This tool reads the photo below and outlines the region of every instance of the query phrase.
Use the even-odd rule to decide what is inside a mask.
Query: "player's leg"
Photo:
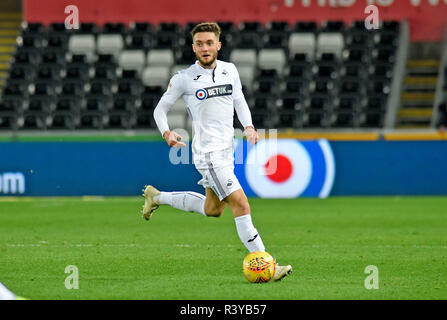
[[[233,192],[228,196],[224,200],[228,205],[234,216],[237,230],[240,239],[250,252],[259,251],[265,251],[265,247],[257,230],[252,223],[250,208],[248,200],[242,188]],[[278,281],[280,280],[292,272],[292,268],[290,265],[284,266],[278,265],[276,262],[275,273],[271,281]]]
[[[199,214],[205,215],[205,201],[206,197],[199,193],[190,191],[170,192],[161,192],[152,186],[147,186],[144,190],[143,195],[145,199],[145,203],[143,207],[143,217],[147,220],[149,220],[153,212],[161,205],[169,205],[177,209],[184,210],[182,211],[201,213]]]
[[[206,198],[204,208],[205,213],[207,216],[216,217],[220,217],[224,210],[227,204],[223,201],[221,201],[214,191],[209,187],[207,187],[206,190]]]
[[[249,203],[247,198],[242,188],[232,192],[232,193],[224,199],[224,202],[228,204],[229,208],[233,214],[235,221],[237,232],[241,241],[250,252],[259,251],[265,251],[265,247],[258,231],[254,226],[252,220]]]

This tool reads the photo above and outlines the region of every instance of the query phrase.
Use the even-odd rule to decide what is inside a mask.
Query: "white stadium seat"
[[[322,33],[318,35],[317,44],[317,55],[320,55],[324,53],[331,53],[340,58],[344,47],[344,39],[342,33]]]
[[[253,82],[255,74],[255,68],[251,66],[246,65],[238,66],[238,70],[240,78],[242,85],[246,87],[247,89],[251,91],[252,90]]]
[[[230,55],[230,62],[231,62],[236,65],[237,69],[241,66],[250,66],[255,67],[257,62],[257,56],[256,49],[233,49]]]
[[[174,54],[172,50],[170,49],[151,49],[147,54],[147,64],[150,66],[161,66],[172,67],[174,63]]]
[[[99,34],[97,40],[97,52],[100,54],[112,54],[116,57],[118,57],[120,53],[124,46],[124,42],[122,36],[118,34]]]
[[[95,37],[92,35],[72,35],[69,40],[68,47],[70,53],[75,54],[85,54],[89,62],[93,61],[95,57],[96,46]]]
[[[258,67],[261,69],[276,69],[278,74],[281,75],[284,67],[286,63],[286,56],[284,50],[280,48],[281,49],[261,49],[258,55]]]
[[[292,33],[289,38],[289,54],[291,58],[296,54],[302,54],[300,53],[306,54],[309,60],[312,61],[314,60],[316,43],[315,35],[312,33]]]
[[[160,86],[164,88],[167,86],[170,78],[170,68],[165,66],[147,66],[144,70],[142,76],[142,80],[145,86]]]
[[[122,69],[127,70],[136,70],[141,73],[145,65],[145,54],[143,50],[126,50],[121,52],[119,59],[119,65]]]

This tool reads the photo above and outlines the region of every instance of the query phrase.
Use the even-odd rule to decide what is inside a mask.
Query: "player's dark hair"
[[[221,29],[217,23],[213,22],[205,22],[197,24],[192,30],[191,33],[190,32],[192,39],[196,33],[203,32],[213,32],[216,36],[218,40],[219,38],[221,33]]]

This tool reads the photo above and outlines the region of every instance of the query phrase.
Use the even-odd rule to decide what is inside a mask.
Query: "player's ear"
[[[221,49],[221,45],[222,45],[220,41],[219,40],[217,47],[217,51],[219,51]]]

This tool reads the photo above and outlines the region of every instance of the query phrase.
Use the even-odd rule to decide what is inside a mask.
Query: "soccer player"
[[[143,194],[145,201],[143,208],[143,216],[147,221],[160,205],[169,205],[180,210],[199,213],[205,216],[219,217],[227,205],[234,216],[237,232],[241,241],[250,252],[266,250],[261,237],[252,222],[249,202],[234,173],[234,159],[233,140],[234,136],[233,119],[234,109],[245,130],[244,134],[252,145],[258,141],[259,137],[252,123],[251,114],[243,93],[238,72],[234,64],[216,59],[221,45],[219,38],[221,31],[217,23],[199,23],[191,32],[193,42],[192,48],[198,60],[187,69],[180,71],[172,77],[167,89],[154,110],[154,117],[159,130],[170,147],[179,148],[186,146],[176,132],[170,131],[167,120],[167,113],[179,97],[183,98],[192,121],[194,135],[192,144],[193,160],[196,168],[203,177],[198,183],[205,187],[206,196],[195,192],[161,192],[152,186],[146,186]],[[275,273],[271,281],[278,281],[292,272],[292,266],[281,266],[276,264]]]

